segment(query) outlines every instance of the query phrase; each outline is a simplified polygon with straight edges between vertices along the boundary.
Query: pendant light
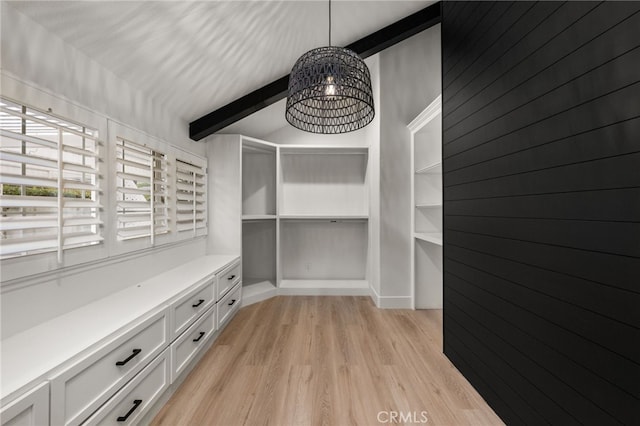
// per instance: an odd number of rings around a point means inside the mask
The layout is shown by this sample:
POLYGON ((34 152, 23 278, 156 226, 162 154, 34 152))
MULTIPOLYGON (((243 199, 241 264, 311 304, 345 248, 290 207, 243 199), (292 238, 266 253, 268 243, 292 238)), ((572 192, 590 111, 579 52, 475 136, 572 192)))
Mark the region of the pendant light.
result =
POLYGON ((352 50, 331 45, 331 0, 329 0, 329 46, 312 49, 300 57, 294 65, 290 73, 285 116, 287 121, 293 126, 306 132, 325 134, 334 134, 350 132, 362 128, 371 122, 375 114, 370 74, 368 68, 362 59, 352 50))

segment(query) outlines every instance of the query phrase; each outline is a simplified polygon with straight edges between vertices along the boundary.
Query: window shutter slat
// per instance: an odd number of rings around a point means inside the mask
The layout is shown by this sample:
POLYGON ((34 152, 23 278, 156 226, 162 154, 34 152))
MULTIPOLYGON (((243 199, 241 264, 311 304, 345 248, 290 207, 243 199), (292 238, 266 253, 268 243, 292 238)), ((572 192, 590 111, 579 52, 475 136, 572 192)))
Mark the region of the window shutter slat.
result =
POLYGON ((49 148, 57 150, 58 146, 57 142, 54 142, 36 137, 31 135, 23 134, 11 131, 4 129, 0 130, 0 134, 3 138, 0 138, 3 142, 0 146, 4 148, 8 145, 8 141, 4 138, 11 139, 17 141, 23 141, 49 148))
POLYGON ((9 185, 13 185, 36 186, 56 188, 58 183, 57 179, 51 179, 8 174, 9 173, 0 175, 0 184, 9 185))
POLYGON ((40 235, 33 237, 19 238, 15 238, 4 240, 0 246, 0 256, 8 256, 22 254, 27 254, 31 252, 49 251, 57 249, 58 241, 57 234, 53 234, 51 235, 40 235))

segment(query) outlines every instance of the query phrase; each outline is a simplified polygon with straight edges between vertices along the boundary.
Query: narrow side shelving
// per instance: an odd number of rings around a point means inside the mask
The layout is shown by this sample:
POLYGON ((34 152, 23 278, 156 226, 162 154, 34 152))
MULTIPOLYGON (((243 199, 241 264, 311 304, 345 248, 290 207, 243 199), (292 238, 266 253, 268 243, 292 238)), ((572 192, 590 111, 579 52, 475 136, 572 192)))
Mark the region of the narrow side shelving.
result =
POLYGON ((442 246, 442 233, 414 233, 414 238, 427 242, 429 242, 439 246, 442 246))
POLYGON ((413 172, 411 179, 411 220, 412 232, 411 250, 412 296, 414 308, 431 309, 442 309, 442 248, 443 244, 442 203, 442 155, 441 134, 442 130, 441 97, 439 96, 408 125, 411 135, 411 148, 413 172))
POLYGON ((442 174, 442 165, 441 161, 437 161, 437 162, 431 164, 420 168, 415 171, 416 174, 436 174, 434 175, 442 174))

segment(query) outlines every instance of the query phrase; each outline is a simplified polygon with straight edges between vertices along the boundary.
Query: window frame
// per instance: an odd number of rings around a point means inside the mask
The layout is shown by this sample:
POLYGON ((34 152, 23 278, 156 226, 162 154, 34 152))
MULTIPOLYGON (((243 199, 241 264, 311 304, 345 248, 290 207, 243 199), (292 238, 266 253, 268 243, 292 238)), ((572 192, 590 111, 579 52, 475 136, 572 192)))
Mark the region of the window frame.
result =
POLYGON ((109 198, 109 191, 108 184, 104 176, 106 170, 104 161, 99 160, 105 156, 105 141, 107 133, 107 121, 104 117, 85 109, 73 105, 68 102, 41 92, 29 91, 22 93, 19 99, 3 87, 2 98, 15 104, 25 106, 29 109, 41 111, 60 120, 93 129, 97 131, 97 139, 102 144, 98 148, 98 156, 96 185, 99 189, 98 199, 101 206, 98 212, 98 217, 102 220, 101 231, 103 239, 101 243, 86 246, 70 247, 63 250, 62 259, 59 259, 57 250, 33 253, 0 259, 0 267, 2 271, 2 283, 8 281, 57 270, 107 258, 109 253, 104 208, 109 198))

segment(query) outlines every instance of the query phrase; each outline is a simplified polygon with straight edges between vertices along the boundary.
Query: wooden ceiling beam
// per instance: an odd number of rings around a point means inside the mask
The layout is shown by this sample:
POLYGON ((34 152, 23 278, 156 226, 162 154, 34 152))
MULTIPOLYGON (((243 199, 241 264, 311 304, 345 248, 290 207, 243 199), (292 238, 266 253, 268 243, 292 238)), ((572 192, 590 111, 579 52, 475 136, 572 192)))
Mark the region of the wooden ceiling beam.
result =
MULTIPOLYGON (((200 140, 286 97, 287 93, 289 76, 286 75, 252 92, 245 95, 230 103, 195 120, 189 124, 189 137, 196 141, 200 140)), ((354 51, 364 59, 377 53, 441 22, 441 4, 438 2, 381 29, 345 47, 354 51)))

